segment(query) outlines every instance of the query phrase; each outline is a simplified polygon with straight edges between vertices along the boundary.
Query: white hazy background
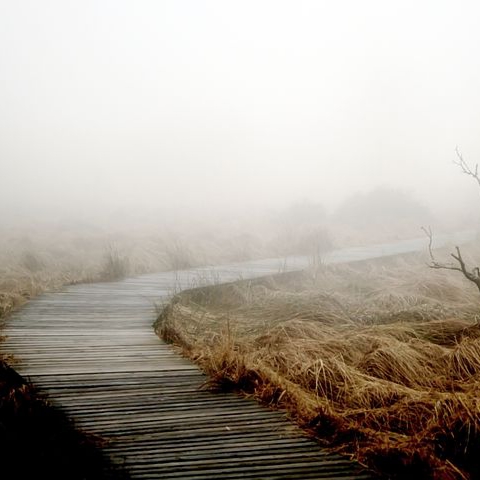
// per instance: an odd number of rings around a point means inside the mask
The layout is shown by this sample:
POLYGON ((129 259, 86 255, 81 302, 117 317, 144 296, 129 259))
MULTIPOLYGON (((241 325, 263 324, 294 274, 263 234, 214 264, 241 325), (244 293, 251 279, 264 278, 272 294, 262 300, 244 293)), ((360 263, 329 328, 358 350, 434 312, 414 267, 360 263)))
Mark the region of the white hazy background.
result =
POLYGON ((55 214, 85 215, 124 208, 202 211, 268 208, 307 199, 332 209, 350 194, 381 186, 402 188, 433 208, 448 208, 478 199, 477 187, 452 164, 457 144, 467 160, 475 164, 480 158, 480 3, 473 1, 370 1, 183 1, 65 1, 0 1, 0 216, 55 214))

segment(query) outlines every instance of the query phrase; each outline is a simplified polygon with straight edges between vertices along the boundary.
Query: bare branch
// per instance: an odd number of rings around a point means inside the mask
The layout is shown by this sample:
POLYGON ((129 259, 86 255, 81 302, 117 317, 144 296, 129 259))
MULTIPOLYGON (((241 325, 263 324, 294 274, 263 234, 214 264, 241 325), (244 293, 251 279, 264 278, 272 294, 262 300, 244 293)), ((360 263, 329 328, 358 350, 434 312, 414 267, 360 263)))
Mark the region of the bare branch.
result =
POLYGON ((463 273, 461 269, 452 265, 448 265, 444 264, 445 265, 439 264, 432 264, 428 266, 433 269, 441 269, 457 271, 463 273))
POLYGON ((428 247, 430 258, 432 263, 435 263, 435 260, 432 249, 433 241, 433 235, 431 227, 429 226, 427 230, 427 228, 422 226, 421 229, 424 231, 428 238, 429 239, 429 243, 428 247))
MULTIPOLYGON (((462 273, 464 277, 475 284, 480 292, 480 268, 476 267, 469 269, 463 258, 459 246, 454 247, 456 252, 449 255, 454 259, 456 263, 445 263, 437 261, 433 252, 433 233, 431 228, 421 227, 429 240, 428 249, 430 257, 429 267, 433 269, 441 269, 458 271, 462 273)), ((462 154, 457 146, 455 149, 456 157, 452 162, 459 167, 464 174, 471 177, 476 181, 478 186, 480 187, 480 180, 479 167, 478 163, 472 168, 464 159, 462 154)))
POLYGON ((431 228, 422 227, 429 240, 428 251, 429 249, 430 260, 429 267, 433 269, 441 269, 457 271, 461 272, 466 278, 475 284, 480 291, 480 267, 474 267, 470 272, 462 256, 460 248, 457 246, 455 247, 456 253, 451 253, 451 256, 458 264, 438 262, 433 253, 433 233, 431 228))
POLYGON ((478 162, 473 169, 464 159, 463 156, 456 146, 455 151, 457 158, 453 160, 453 163, 458 166, 459 166, 463 173, 474 178, 478 185, 480 186, 480 177, 478 169, 479 165, 478 166, 478 162))
POLYGON ((460 268, 452 264, 441 263, 437 261, 433 253, 433 233, 430 225, 428 228, 424 227, 421 228, 429 239, 428 249, 429 253, 430 259, 429 267, 436 269, 445 269, 462 271, 460 268))

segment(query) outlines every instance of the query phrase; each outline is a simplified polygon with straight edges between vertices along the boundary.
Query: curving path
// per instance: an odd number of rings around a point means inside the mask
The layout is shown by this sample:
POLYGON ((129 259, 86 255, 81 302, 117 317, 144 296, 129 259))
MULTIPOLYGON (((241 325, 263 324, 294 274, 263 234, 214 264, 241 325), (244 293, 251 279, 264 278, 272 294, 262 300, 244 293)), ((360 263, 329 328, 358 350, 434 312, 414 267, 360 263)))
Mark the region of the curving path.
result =
MULTIPOLYGON (((124 465, 132 478, 199 479, 230 478, 272 479, 371 478, 356 465, 343 457, 323 451, 316 442, 308 438, 279 412, 275 412, 234 394, 210 393, 199 389, 206 379, 198 368, 156 337, 152 328, 156 315, 155 304, 166 300, 173 291, 211 283, 231 281, 302 269, 308 265, 307 258, 290 258, 286 260, 273 259, 212 268, 144 275, 118 282, 69 286, 58 292, 43 294, 10 317, 5 329, 6 341, 3 345, 4 352, 15 355, 17 372, 28 378, 83 429, 109 439, 105 451, 114 463, 124 465)), ((425 249, 425 238, 391 245, 382 245, 333 252, 323 260, 329 262, 346 262, 425 249)))

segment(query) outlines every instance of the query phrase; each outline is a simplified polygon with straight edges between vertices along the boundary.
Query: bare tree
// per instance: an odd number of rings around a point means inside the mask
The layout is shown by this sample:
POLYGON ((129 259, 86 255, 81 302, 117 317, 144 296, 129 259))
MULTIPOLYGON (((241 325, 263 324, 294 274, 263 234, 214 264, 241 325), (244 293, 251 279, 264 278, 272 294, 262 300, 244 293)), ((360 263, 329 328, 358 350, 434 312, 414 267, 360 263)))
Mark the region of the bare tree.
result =
POLYGON ((447 262, 438 262, 433 253, 433 234, 431 228, 422 227, 422 229, 426 234, 429 239, 429 247, 430 260, 429 267, 435 269, 443 269, 459 271, 469 280, 474 283, 480 291, 480 271, 479 267, 470 268, 466 264, 463 258, 459 247, 455 246, 456 253, 450 253, 451 256, 456 262, 445 263, 447 262))
MULTIPOLYGON (((438 262, 433 253, 433 233, 431 228, 422 227, 429 240, 429 244, 428 246, 430 258, 429 267, 435 269, 444 269, 458 271, 462 273, 464 277, 475 284, 480 292, 480 269, 476 266, 472 268, 466 265, 460 250, 459 246, 455 246, 456 253, 451 253, 450 255, 456 262, 438 262)), ((478 168, 478 162, 473 169, 464 159, 457 146, 455 152, 457 157, 454 161, 454 164, 458 166, 463 173, 473 178, 480 188, 480 174, 478 168)))

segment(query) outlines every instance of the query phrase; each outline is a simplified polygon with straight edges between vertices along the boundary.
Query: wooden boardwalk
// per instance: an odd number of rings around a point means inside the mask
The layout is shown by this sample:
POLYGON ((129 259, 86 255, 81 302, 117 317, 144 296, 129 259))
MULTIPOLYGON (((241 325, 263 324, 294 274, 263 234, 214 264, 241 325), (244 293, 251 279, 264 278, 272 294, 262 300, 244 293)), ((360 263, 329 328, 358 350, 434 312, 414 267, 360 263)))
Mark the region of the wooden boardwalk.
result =
MULTIPOLYGON (((155 303, 164 301, 174 291, 198 285, 264 276, 284 270, 301 269, 307 265, 307 259, 293 258, 286 262, 276 259, 213 268, 145 275, 118 282, 69 286, 58 292, 42 295, 11 316, 4 331, 7 338, 2 350, 16 357, 15 370, 29 379, 84 430, 109 439, 105 450, 113 464, 124 465, 131 478, 198 479, 229 478, 274 479, 371 478, 348 459, 326 452, 285 419, 282 413, 273 411, 233 394, 210 393, 199 389, 206 379, 198 368, 156 337, 152 325, 156 317, 155 303)), ((415 250, 425 243, 403 243, 389 249, 382 246, 333 253, 328 259, 333 262, 357 260, 415 250)))

